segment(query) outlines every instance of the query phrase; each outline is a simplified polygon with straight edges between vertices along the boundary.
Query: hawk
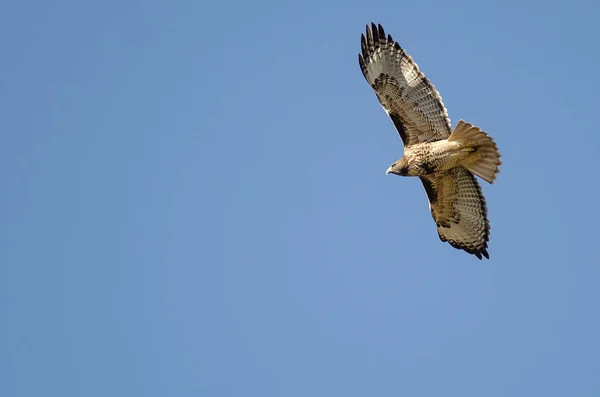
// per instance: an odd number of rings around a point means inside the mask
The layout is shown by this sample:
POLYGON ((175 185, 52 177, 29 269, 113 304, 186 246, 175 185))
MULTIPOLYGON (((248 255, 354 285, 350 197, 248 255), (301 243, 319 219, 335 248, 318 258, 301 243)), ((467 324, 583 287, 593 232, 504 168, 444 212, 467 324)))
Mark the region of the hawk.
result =
POLYGON ((491 184, 495 179, 501 163, 499 150, 494 140, 479 128, 460 120, 453 131, 447 111, 437 90, 419 69, 413 60, 390 35, 386 35, 382 26, 371 23, 361 37, 361 51, 358 58, 362 72, 399 134, 404 146, 404 156, 389 167, 386 174, 420 177, 428 198, 431 214, 436 224, 439 237, 442 241, 476 256, 481 260, 483 256, 489 259, 488 248, 490 225, 487 215, 486 201, 475 175, 491 184))

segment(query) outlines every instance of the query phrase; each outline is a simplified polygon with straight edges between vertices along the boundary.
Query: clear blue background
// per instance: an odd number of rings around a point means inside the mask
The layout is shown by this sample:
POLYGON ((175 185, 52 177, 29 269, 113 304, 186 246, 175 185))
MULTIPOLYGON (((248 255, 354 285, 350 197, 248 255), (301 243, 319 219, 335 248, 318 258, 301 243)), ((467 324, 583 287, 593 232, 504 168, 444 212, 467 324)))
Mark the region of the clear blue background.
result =
POLYGON ((598 202, 599 8, 594 1, 531 2, 353 1, 254 2, 152 1, 39 1, 3 2, 0 14, 0 240, 0 396, 288 396, 600 396, 600 261, 597 256, 598 202), (387 167, 402 155, 401 141, 361 74, 357 59, 365 23, 379 22, 404 46, 440 91, 454 125, 461 117, 486 129, 497 141, 505 161, 495 185, 484 185, 492 226, 489 261, 480 261, 439 241, 419 180, 384 175, 387 167))

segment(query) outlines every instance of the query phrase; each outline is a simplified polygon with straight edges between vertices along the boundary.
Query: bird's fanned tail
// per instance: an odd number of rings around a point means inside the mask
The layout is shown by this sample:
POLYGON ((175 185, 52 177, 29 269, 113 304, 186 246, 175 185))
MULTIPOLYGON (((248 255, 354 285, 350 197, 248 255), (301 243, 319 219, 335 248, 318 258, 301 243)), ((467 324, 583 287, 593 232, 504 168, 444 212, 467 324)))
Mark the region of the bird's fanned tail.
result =
POLYGON ((491 184, 496 178, 501 164, 500 157, 501 157, 496 144, 492 138, 478 127, 460 120, 447 141, 458 141, 462 140, 468 143, 466 144, 473 149, 473 154, 467 158, 467 161, 463 165, 469 170, 486 181, 491 184))

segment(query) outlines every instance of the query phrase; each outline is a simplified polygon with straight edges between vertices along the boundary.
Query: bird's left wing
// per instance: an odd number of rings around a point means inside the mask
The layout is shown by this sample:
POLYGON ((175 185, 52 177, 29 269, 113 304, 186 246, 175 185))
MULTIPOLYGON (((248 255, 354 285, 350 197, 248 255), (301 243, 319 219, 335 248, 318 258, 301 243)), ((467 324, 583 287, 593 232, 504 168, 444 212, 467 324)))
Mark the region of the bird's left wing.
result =
POLYGON ((454 247, 475 255, 480 259, 484 256, 489 259, 487 248, 489 239, 490 225, 487 216, 487 210, 486 201, 479 184, 473 174, 462 166, 451 169, 447 172, 420 177, 428 196, 432 217, 436 223, 439 237, 442 241, 446 241, 454 247))
POLYGON ((445 139, 451 134, 451 123, 439 93, 419 69, 417 65, 411 58, 390 35, 386 36, 383 27, 372 23, 370 28, 367 24, 366 33, 361 36, 361 52, 359 56, 359 62, 363 75, 374 90, 380 102, 394 124, 402 140, 405 147, 415 144, 445 139))

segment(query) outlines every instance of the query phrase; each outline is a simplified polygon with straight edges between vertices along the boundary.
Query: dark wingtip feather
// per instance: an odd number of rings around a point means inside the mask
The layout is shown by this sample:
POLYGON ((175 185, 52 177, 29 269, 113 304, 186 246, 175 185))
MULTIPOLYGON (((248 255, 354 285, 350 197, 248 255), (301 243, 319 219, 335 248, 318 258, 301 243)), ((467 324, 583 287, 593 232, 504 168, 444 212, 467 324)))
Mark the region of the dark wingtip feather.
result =
POLYGON ((481 250, 481 252, 483 255, 484 256, 489 260, 489 258, 490 258, 486 248, 485 248, 481 250))
POLYGON ((371 30, 368 24, 366 26, 366 42, 367 46, 373 45, 373 35, 371 30))
POLYGON ((478 259, 482 260, 482 254, 478 251, 476 251, 472 253, 476 256, 477 256, 478 259))
POLYGON ((378 24, 378 34, 381 40, 385 40, 386 36, 384 29, 381 24, 378 24))
POLYGON ((376 45, 379 41, 379 33, 376 25, 372 21, 371 25, 372 24, 371 28, 373 36, 373 41, 376 45))
POLYGON ((367 41, 367 40, 364 34, 361 34, 361 51, 364 58, 368 58, 367 41))

